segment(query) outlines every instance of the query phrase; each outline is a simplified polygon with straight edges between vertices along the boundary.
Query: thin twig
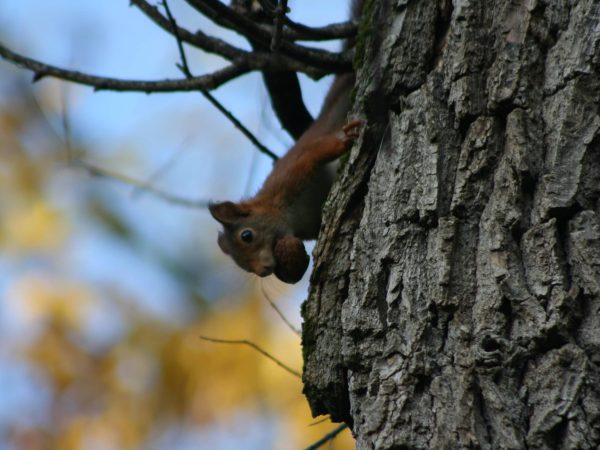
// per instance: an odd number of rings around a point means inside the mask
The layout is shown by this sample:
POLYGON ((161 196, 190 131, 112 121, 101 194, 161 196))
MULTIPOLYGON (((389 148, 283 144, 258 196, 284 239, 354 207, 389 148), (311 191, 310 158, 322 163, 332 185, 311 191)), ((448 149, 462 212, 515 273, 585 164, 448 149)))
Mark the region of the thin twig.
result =
POLYGON ((182 39, 179 32, 179 28, 173 15, 172 14, 167 0, 162 0, 162 4, 165 10, 166 15, 171 27, 171 31, 176 40, 179 53, 181 61, 177 66, 183 73, 188 79, 193 77, 189 68, 185 51, 183 45, 182 39))
POLYGON ((63 87, 61 90, 61 120, 63 139, 65 146, 65 150, 67 161, 72 161, 74 156, 73 151, 72 134, 70 117, 68 113, 68 98, 66 85, 63 85, 63 87))
MULTIPOLYGON (((177 160, 186 149, 186 143, 188 139, 184 139, 184 140, 168 159, 164 162, 146 178, 143 182, 143 186, 149 186, 157 180, 164 174, 174 165, 177 160)), ((132 197, 137 197, 143 190, 140 188, 136 187, 132 193, 132 197)))
POLYGON ((296 335, 301 336, 301 331, 292 324, 274 302, 267 293, 263 283, 262 288, 263 294, 270 305, 275 311, 283 321, 296 335))
POLYGON ((251 341, 243 339, 244 340, 239 340, 221 339, 213 338, 200 335, 200 339, 210 342, 223 344, 244 345, 248 346, 252 348, 275 363, 283 369, 289 373, 301 379, 301 373, 291 368, 269 353, 251 341))
MULTIPOLYGON (((261 143, 248 129, 207 90, 200 88, 199 90, 209 101, 214 106, 239 130, 248 138, 259 151, 265 154, 274 160, 278 160, 278 156, 261 143)), ((189 80, 194 78, 190 70, 187 59, 182 40, 179 34, 177 24, 170 10, 167 0, 163 0, 162 2, 169 21, 172 27, 172 32, 176 40, 181 61, 178 67, 189 80)))
POLYGON ((335 438, 338 434, 348 427, 346 424, 342 424, 330 432, 325 435, 320 439, 311 445, 305 448, 304 450, 316 450, 326 443, 330 441, 335 438))
POLYGON ((327 421, 329 421, 331 420, 330 416, 326 416, 321 419, 309 424, 308 426, 310 427, 318 425, 327 421))
POLYGON ((81 168, 87 171, 90 175, 98 177, 106 178, 123 183, 152 194, 157 197, 172 204, 192 208, 206 208, 209 202, 205 200, 195 200, 179 197, 154 187, 142 181, 137 180, 122 174, 105 169, 81 160, 72 160, 69 165, 81 168))
POLYGON ((278 5, 275 9, 274 30, 273 36, 270 47, 271 51, 277 52, 281 44, 283 26, 288 10, 287 3, 289 2, 286 0, 279 0, 278 5))

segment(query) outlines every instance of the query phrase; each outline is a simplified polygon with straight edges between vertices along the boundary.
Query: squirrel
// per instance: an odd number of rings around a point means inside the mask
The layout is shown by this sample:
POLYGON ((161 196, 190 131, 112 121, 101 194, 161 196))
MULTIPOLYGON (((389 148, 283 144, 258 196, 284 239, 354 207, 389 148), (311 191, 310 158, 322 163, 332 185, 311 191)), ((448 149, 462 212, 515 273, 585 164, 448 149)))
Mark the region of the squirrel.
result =
POLYGON ((208 204, 210 213, 224 227, 218 236, 218 245, 223 252, 231 256, 238 266, 261 277, 265 277, 274 273, 280 280, 289 283, 296 283, 302 278, 308 266, 309 260, 302 241, 316 239, 321 225, 321 210, 332 185, 335 173, 328 164, 347 151, 352 141, 357 138, 361 121, 353 120, 346 123, 346 118, 350 105, 350 94, 354 84, 354 73, 337 75, 331 86, 318 116, 286 154, 276 162, 272 171, 254 197, 236 203, 229 201, 208 204))

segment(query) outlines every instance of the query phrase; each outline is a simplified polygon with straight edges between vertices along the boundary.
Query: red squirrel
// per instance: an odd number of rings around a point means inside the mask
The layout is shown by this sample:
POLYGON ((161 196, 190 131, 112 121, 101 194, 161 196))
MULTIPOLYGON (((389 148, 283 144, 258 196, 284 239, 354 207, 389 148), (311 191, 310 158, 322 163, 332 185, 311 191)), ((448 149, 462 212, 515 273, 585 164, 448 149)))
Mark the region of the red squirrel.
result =
POLYGON ((218 244, 222 251, 231 256, 242 269, 264 277, 273 273, 284 282, 295 283, 301 279, 308 265, 308 256, 301 241, 316 239, 321 225, 321 209, 332 185, 334 174, 327 164, 342 155, 357 136, 360 121, 354 120, 344 124, 349 105, 350 93, 355 79, 352 74, 344 74, 336 77, 329 91, 319 116, 285 155, 277 161, 262 187, 255 196, 237 203, 228 201, 210 204, 209 209, 212 216, 223 225, 223 231, 218 234, 218 244))
MULTIPOLYGON (((302 241, 316 239, 321 225, 321 210, 332 185, 335 173, 327 164, 342 155, 357 136, 361 121, 355 120, 345 123, 350 104, 350 94, 354 84, 354 74, 343 74, 336 77, 326 97, 318 117, 284 156, 277 161, 262 187, 254 197, 236 203, 229 201, 209 204, 209 210, 212 216, 223 225, 223 231, 218 234, 218 244, 222 251, 231 256, 238 266, 261 277, 273 274, 286 283, 296 283, 302 278, 308 266, 309 260, 302 241)), ((357 18, 360 14, 362 0, 353 0, 353 17, 357 18)), ((352 46, 353 42, 347 41, 346 47, 352 46)))

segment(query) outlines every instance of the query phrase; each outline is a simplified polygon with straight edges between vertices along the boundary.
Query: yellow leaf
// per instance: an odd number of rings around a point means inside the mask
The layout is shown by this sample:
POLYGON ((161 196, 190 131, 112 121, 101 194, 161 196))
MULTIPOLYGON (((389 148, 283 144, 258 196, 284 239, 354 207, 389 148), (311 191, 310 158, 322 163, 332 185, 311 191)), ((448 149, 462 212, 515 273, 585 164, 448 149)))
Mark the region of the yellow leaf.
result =
POLYGON ((66 226, 59 213, 43 200, 37 200, 32 204, 17 208, 7 212, 1 221, 4 223, 4 231, 3 235, 8 247, 21 251, 53 250, 58 248, 64 241, 66 234, 66 226))
POLYGON ((10 305, 24 321, 30 324, 42 321, 64 325, 73 329, 79 329, 88 311, 91 301, 91 294, 85 286, 64 280, 51 279, 37 274, 28 274, 12 282, 7 291, 10 305))

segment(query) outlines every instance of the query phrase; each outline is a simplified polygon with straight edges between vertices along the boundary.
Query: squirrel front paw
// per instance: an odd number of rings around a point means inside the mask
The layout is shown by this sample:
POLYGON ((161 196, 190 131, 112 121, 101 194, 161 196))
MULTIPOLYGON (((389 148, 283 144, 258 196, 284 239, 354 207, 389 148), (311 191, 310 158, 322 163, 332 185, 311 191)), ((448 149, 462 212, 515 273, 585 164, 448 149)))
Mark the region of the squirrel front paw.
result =
POLYGON ((359 129, 363 122, 361 119, 356 119, 349 122, 345 125, 342 128, 343 135, 342 139, 345 143, 349 143, 353 141, 358 138, 359 134, 359 129))
POLYGON ((309 264, 309 257, 301 240, 293 236, 286 236, 277 241, 274 248, 274 254, 276 265, 274 272, 277 278, 286 283, 292 284, 301 280, 309 264))

